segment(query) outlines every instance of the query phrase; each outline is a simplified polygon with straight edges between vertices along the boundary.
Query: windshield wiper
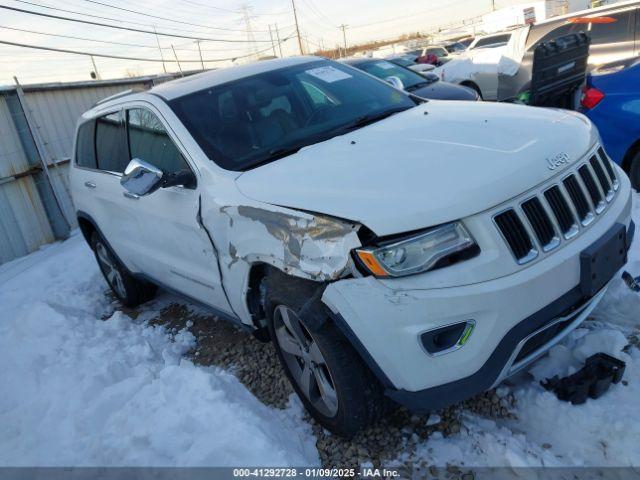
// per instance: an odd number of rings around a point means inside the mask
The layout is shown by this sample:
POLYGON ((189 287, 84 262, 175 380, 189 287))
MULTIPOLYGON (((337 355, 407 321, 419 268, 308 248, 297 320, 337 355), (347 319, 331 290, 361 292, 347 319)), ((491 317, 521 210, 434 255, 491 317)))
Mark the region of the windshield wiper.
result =
POLYGON ((278 148, 272 149, 267 152, 267 156, 261 159, 257 162, 253 163, 243 166, 243 169, 252 169, 263 165, 287 156, 296 153, 308 144, 303 144, 301 145, 289 146, 278 148))
POLYGON ((425 86, 429 85, 429 82, 425 81, 423 81, 416 84, 409 86, 405 88, 405 91, 410 92, 412 92, 416 90, 425 86))
POLYGON ((374 114, 365 115, 358 117, 354 120, 333 130, 332 133, 341 132, 345 133, 353 130, 358 129, 386 118, 400 112, 407 110, 413 107, 402 107, 388 110, 374 114))

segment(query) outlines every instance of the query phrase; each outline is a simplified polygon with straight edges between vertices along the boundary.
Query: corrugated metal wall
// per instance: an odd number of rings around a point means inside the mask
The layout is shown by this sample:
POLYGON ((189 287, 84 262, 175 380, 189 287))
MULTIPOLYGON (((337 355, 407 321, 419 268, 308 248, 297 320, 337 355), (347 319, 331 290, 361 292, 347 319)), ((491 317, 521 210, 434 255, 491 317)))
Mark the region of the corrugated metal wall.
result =
POLYGON ((38 133, 43 142, 47 159, 49 165, 53 165, 49 170, 52 181, 53 187, 60 196, 61 206, 66 217, 76 226, 75 212, 71 200, 68 179, 69 163, 58 164, 63 160, 70 158, 77 121, 81 114, 91 108, 99 100, 116 94, 128 89, 145 87, 143 83, 135 83, 122 86, 112 86, 108 85, 92 87, 56 90, 41 90, 25 92, 25 99, 36 125, 38 133))
POLYGON ((38 136, 42 155, 48 166, 52 186, 65 217, 73 228, 77 225, 69 188, 68 171, 77 120, 82 113, 90 108, 99 100, 132 88, 147 88, 152 81, 147 78, 136 81, 97 82, 78 85, 56 85, 25 88, 22 107, 28 109, 32 133, 28 129, 18 132, 12 117, 12 111, 2 95, 14 95, 13 89, 6 89, 0 93, 0 264, 33 251, 41 246, 54 240, 51 224, 36 186, 36 181, 47 181, 28 173, 34 166, 25 150, 23 135, 38 136))
MULTIPOLYGON (((0 184, 0 264, 33 251, 43 244, 53 241, 54 237, 39 196, 32 175, 26 175, 11 181, 6 181, 0 184)), ((30 166, 11 118, 11 113, 4 98, 0 95, 0 178, 10 177, 29 170, 30 166)))

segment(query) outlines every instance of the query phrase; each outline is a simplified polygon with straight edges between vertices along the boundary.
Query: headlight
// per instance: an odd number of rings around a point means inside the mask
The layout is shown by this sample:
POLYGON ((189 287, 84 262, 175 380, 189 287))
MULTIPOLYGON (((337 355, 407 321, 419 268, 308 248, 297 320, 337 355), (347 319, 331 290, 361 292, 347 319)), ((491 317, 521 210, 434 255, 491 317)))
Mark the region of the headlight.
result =
POLYGON ((462 252, 467 252, 475 254, 479 251, 476 242, 461 222, 455 222, 434 228, 424 233, 393 243, 377 247, 357 249, 356 254, 366 268, 373 274, 379 277, 398 277, 427 271, 441 266, 443 262, 451 259, 462 252))

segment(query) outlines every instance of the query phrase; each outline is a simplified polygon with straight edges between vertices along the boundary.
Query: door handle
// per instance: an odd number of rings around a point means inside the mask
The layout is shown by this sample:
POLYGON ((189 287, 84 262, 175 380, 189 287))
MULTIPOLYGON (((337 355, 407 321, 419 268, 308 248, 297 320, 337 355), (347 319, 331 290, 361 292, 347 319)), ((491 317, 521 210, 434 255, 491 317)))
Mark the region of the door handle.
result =
POLYGON ((124 191, 123 194, 127 198, 136 200, 140 198, 140 196, 130 192, 126 191, 124 191))
POLYGON ((88 188, 92 189, 96 188, 96 184, 94 182, 90 181, 86 181, 85 183, 84 181, 84 186, 88 188))

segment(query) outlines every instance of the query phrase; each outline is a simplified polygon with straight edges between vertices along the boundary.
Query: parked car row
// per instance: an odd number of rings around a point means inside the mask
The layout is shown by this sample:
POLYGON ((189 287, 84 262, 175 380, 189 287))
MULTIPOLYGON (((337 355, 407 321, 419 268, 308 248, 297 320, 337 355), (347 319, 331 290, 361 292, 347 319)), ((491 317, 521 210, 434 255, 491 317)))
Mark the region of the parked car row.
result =
MULTIPOLYGON (((630 177, 633 187, 640 190, 640 68, 638 62, 640 51, 640 1, 629 1, 554 18, 519 30, 474 39, 466 52, 445 65, 433 70, 442 79, 475 89, 486 100, 512 101, 524 94, 528 95, 533 74, 534 52, 539 45, 560 39, 564 42, 579 31, 588 36, 590 43, 587 62, 592 71, 587 77, 579 109, 589 117, 600 130, 604 144, 612 159, 621 166, 630 177)), ((566 60, 566 72, 577 65, 566 60)))
POLYGON ((396 64, 410 69, 415 71, 419 73, 423 73, 435 70, 435 65, 427 63, 415 63, 418 58, 416 55, 408 54, 396 54, 385 57, 386 59, 396 64))
POLYGON ((475 38, 464 53, 434 70, 443 80, 466 85, 480 92, 484 100, 494 100, 503 101, 515 98, 531 83, 534 51, 538 45, 569 34, 583 32, 590 36, 591 46, 588 61, 591 67, 640 55, 640 1, 633 0, 600 7, 553 18, 516 30, 475 38))
POLYGON ((446 100, 479 100, 479 95, 471 89, 462 86, 440 81, 437 75, 426 73, 422 75, 412 70, 383 59, 359 58, 342 60, 342 62, 390 83, 395 87, 422 98, 446 100))

